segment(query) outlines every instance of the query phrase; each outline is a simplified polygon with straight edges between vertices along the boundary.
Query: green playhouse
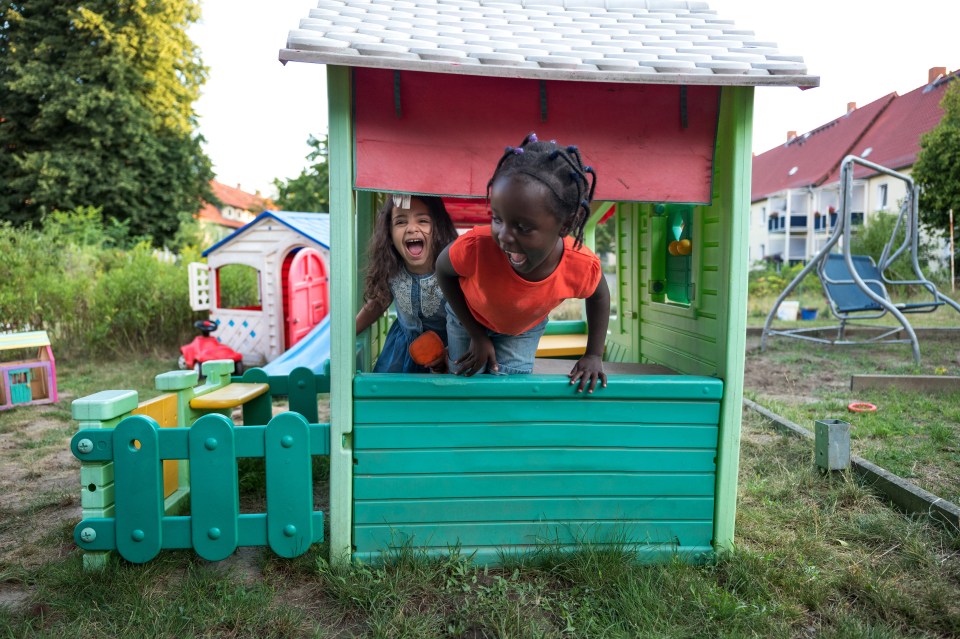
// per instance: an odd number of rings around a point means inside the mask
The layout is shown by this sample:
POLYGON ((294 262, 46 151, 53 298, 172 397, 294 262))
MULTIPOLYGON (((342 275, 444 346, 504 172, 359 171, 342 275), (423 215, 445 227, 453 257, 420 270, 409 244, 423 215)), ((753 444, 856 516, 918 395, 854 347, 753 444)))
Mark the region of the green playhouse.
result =
MULTIPOLYGON (((76 528, 77 544, 89 551, 117 550, 129 560, 146 561, 162 549, 192 547, 208 559, 222 558, 241 545, 268 545, 283 556, 297 555, 322 537, 325 515, 332 561, 375 560, 400 545, 438 554, 455 547, 485 563, 538 548, 614 543, 634 548, 642 560, 702 560, 732 542, 734 534, 746 320, 753 91, 757 85, 817 86, 799 57, 779 54, 775 46, 719 17, 704 2, 459 0, 376 3, 358 0, 322 0, 291 33, 279 59, 327 65, 331 222, 331 354, 329 374, 317 376, 302 368, 280 379, 254 369, 235 379, 215 375, 199 387, 193 370, 157 377, 174 407, 166 428, 127 394, 122 405, 110 403, 112 390, 74 403, 81 426, 72 447, 86 470, 84 519, 76 528), (577 146, 600 176, 587 242, 601 219, 616 226, 615 308, 604 353, 610 385, 588 396, 574 393, 564 374, 572 362, 539 359, 533 375, 514 377, 370 374, 386 321, 356 338, 354 322, 377 193, 422 193, 483 202, 486 184, 504 148, 531 132, 577 146), (268 487, 266 513, 240 513, 236 505, 236 457, 265 456, 268 487), (310 486, 310 457, 330 455, 329 514, 316 509, 310 486), (271 417, 264 397, 289 395, 293 412, 271 417), (330 424, 316 424, 316 392, 330 392, 330 424), (223 414, 242 404, 245 425, 234 428, 223 414), (108 490, 115 500, 92 497, 108 490), (127 458, 149 458, 145 467, 127 458)), ((580 322, 547 329, 557 333, 583 330, 580 322)))

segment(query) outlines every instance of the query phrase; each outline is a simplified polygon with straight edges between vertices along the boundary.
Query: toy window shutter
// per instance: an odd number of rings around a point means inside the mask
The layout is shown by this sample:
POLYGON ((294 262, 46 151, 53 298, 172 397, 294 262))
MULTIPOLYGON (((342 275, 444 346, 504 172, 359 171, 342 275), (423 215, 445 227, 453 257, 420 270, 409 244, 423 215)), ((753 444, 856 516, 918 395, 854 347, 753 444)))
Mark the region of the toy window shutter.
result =
POLYGON ((188 265, 189 289, 189 294, 191 309, 195 311, 210 310, 210 268, 205 264, 197 262, 193 262, 188 265))

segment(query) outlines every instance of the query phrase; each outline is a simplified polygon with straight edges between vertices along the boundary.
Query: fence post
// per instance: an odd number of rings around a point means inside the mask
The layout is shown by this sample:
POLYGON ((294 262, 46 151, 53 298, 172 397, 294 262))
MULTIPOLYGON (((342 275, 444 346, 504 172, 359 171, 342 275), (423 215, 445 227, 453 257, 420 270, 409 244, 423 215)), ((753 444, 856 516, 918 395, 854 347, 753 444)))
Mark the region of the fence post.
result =
MULTIPOLYGON (((102 391, 73 401, 71 405, 72 417, 79 422, 78 430, 116 427, 122 418, 138 406, 138 392, 131 390, 102 391)), ((115 510, 115 501, 114 466, 113 462, 81 462, 80 474, 82 519, 113 517, 115 510)), ((98 570, 104 567, 109 556, 109 551, 86 551, 83 556, 83 566, 85 570, 98 570)), ((81 452, 91 452, 85 449, 89 446, 92 450, 93 443, 87 440, 82 440, 77 444, 81 452)))
POLYGON ((117 551, 128 561, 142 563, 154 558, 162 548, 162 520, 164 513, 164 495, 158 424, 152 417, 141 415, 126 417, 113 431, 113 449, 116 484, 115 530, 117 551))
POLYGON ((298 413, 286 412, 273 418, 266 427, 264 452, 266 472, 267 510, 267 537, 270 548, 281 557, 291 558, 303 553, 313 540, 313 494, 309 428, 306 420, 298 413))
POLYGON ((850 467, 850 424, 844 421, 833 419, 815 421, 815 454, 816 466, 825 471, 842 470, 850 467))
POLYGON ((233 422, 221 415, 211 414, 200 418, 190 429, 188 436, 188 447, 191 470, 191 531, 192 545, 198 555, 209 561, 217 561, 227 558, 237 549, 239 538, 239 508, 238 471, 234 427, 233 422))

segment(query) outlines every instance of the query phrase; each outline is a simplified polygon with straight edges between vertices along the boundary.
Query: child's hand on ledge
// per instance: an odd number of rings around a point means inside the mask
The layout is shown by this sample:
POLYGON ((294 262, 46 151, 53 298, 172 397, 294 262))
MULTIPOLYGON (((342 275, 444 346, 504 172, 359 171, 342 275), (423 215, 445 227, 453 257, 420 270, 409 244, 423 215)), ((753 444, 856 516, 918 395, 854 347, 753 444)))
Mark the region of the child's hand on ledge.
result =
POLYGON ((584 355, 574 366, 568 375, 570 378, 570 384, 579 384, 577 391, 580 394, 586 387, 588 393, 592 393, 599 382, 604 389, 607 385, 607 377, 603 370, 601 357, 596 355, 584 355))
POLYGON ((445 347, 442 356, 431 362, 426 364, 425 366, 430 369, 431 373, 438 374, 444 374, 448 372, 447 363, 447 351, 445 347))

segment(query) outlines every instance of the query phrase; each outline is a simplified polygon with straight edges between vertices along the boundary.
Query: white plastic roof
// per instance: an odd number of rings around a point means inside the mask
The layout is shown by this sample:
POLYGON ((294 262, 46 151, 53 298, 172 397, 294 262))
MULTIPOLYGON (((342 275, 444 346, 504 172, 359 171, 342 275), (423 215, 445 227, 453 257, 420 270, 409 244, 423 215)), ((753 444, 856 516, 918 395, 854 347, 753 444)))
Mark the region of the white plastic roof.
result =
POLYGON ((273 219, 304 236, 325 248, 330 249, 330 217, 328 213, 295 212, 283 211, 264 211, 253 220, 222 239, 201 253, 205 257, 220 247, 228 243, 266 219, 273 219))
POLYGON ((320 0, 288 35, 287 48, 280 50, 280 60, 416 71, 541 79, 672 84, 819 86, 819 77, 809 75, 801 55, 781 54, 776 45, 718 16, 705 2, 659 0, 320 0))

